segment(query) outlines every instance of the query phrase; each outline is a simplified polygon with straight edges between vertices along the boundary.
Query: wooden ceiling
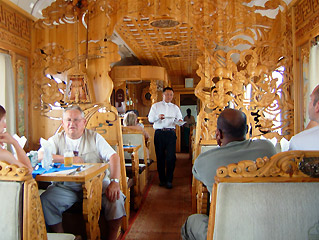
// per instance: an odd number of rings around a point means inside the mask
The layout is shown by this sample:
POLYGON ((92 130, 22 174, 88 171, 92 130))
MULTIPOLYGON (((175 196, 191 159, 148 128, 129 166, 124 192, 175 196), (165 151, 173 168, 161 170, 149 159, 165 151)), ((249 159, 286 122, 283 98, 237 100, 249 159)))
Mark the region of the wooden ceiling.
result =
MULTIPOLYGON (((210 51, 210 55, 216 57, 213 53, 221 50, 226 54, 231 50, 238 51, 255 48, 262 41, 267 41, 263 35, 272 26, 278 11, 284 11, 290 0, 220 0, 138 0, 107 1, 103 0, 59 0, 60 4, 56 4, 53 10, 46 17, 50 18, 59 15, 63 18, 63 14, 70 14, 60 6, 67 4, 74 6, 83 6, 80 12, 84 13, 86 8, 104 12, 109 15, 110 22, 116 18, 115 29, 117 33, 143 65, 161 66, 166 68, 169 76, 194 77, 199 68, 198 61, 205 51, 210 51), (165 26, 166 20, 178 23, 170 27, 165 26), (154 20, 160 20, 159 25, 153 24, 154 20), (95 4, 101 7, 92 8, 95 4)), ((37 8, 36 14, 41 6, 52 1, 37 0, 32 8, 37 8)), ((233 58, 235 54, 239 55, 238 52, 230 56, 233 58)), ((100 28, 106 29, 107 25, 100 28)))
POLYGON ((133 51, 143 65, 152 65, 165 67, 167 70, 169 75, 186 77, 189 76, 193 76, 198 68, 198 66, 196 62, 201 53, 196 46, 196 40, 198 37, 191 26, 186 23, 181 23, 174 27, 166 28, 155 27, 150 24, 151 22, 149 17, 139 18, 131 18, 125 17, 122 21, 117 23, 116 28, 117 32, 133 51))

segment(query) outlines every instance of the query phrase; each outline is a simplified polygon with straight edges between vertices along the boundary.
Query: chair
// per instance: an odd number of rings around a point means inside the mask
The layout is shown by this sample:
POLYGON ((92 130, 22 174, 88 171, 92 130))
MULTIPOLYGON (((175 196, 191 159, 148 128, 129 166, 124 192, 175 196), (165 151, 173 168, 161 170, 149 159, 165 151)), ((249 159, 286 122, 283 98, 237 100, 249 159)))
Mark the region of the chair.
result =
POLYGON ((255 161, 248 160, 218 168, 215 178, 215 182, 212 192, 212 199, 209 218, 207 240, 216 239, 220 240, 227 239, 257 239, 261 240, 268 239, 318 239, 319 235, 318 229, 319 213, 319 180, 318 175, 319 171, 319 151, 290 151, 278 153, 269 159, 267 157, 259 158, 255 161))
POLYGON ((75 236, 71 234, 61 234, 47 233, 40 199, 38 191, 37 183, 28 172, 27 168, 19 168, 15 165, 10 165, 4 161, 0 161, 0 212, 1 210, 0 219, 0 233, 1 231, 0 239, 21 240, 45 240, 47 239, 52 240, 56 239, 67 240, 75 239, 75 236))
MULTIPOLYGON (((124 156, 125 158, 127 175, 130 176, 139 176, 139 177, 138 181, 135 181, 137 191, 134 192, 135 196, 141 196, 143 193, 146 186, 148 182, 149 176, 149 167, 151 163, 152 165, 152 161, 149 161, 145 142, 145 138, 143 132, 141 131, 122 126, 122 130, 123 144, 126 145, 139 145, 141 146, 138 151, 139 163, 139 167, 135 170, 139 172, 133 173, 132 170, 132 161, 131 154, 127 152, 124 152, 124 156)), ((137 207, 138 205, 139 204, 135 205, 137 207)))
POLYGON ((87 125, 86 127, 95 131, 102 135, 106 140, 109 144, 115 148, 120 158, 121 172, 121 176, 120 181, 121 189, 123 193, 126 197, 125 206, 126 213, 126 217, 123 217, 122 226, 122 230, 126 231, 128 227, 128 222, 130 214, 130 188, 129 183, 126 175, 124 155, 122 135, 121 131, 121 127, 120 118, 118 118, 118 114, 116 108, 106 103, 102 103, 104 104, 97 105, 91 109, 86 113, 87 125))
MULTIPOLYGON (((209 199, 209 193, 205 185, 201 182, 194 178, 194 175, 192 178, 192 211, 193 213, 197 213, 206 214, 207 212, 209 202, 208 197, 209 199)), ((199 144, 198 145, 199 149, 197 151, 195 160, 199 155, 199 154, 210 150, 218 147, 216 140, 201 140, 199 144)))

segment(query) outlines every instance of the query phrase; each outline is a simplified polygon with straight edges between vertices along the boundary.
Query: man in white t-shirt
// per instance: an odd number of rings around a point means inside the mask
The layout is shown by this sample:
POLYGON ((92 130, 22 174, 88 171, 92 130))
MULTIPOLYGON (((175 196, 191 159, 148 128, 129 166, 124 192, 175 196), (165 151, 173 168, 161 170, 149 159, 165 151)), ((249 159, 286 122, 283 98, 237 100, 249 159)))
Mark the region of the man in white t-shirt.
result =
MULTIPOLYGON (((319 150, 319 126, 316 126, 309 129, 303 131, 292 137, 289 143, 289 150, 319 150)), ((319 123, 319 85, 317 85, 310 96, 309 108, 308 109, 309 119, 318 123, 319 123)))
MULTIPOLYGON (((100 134, 85 128, 86 121, 84 113, 80 107, 75 106, 64 109, 62 123, 64 131, 53 136, 48 140, 52 147, 53 151, 52 157, 54 162, 59 162, 63 163, 64 159, 64 152, 68 150, 74 151, 74 163, 92 163, 105 162, 109 163, 110 169, 110 174, 103 181, 102 210, 107 221, 108 233, 107 239, 116 239, 119 226, 120 226, 122 217, 126 215, 124 205, 125 197, 120 190, 119 180, 120 176, 120 159, 118 155, 100 134)), ((82 189, 81 184, 73 182, 54 182, 41 196, 41 200, 46 223, 52 232, 63 232, 62 221, 62 216, 63 212, 70 208, 76 202, 80 202, 82 197, 81 191, 82 189)), ((43 159, 43 150, 39 149, 39 160, 43 159)))

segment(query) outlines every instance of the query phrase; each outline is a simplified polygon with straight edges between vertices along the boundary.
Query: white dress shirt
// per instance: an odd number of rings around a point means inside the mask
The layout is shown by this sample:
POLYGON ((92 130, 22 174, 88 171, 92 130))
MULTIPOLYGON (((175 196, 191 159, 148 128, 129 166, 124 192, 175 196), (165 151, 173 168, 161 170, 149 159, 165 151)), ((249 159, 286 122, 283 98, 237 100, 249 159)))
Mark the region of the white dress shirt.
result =
POLYGON ((158 129, 169 128, 175 129, 175 125, 174 121, 182 120, 182 115, 180 110, 178 106, 172 103, 166 103, 165 101, 161 101, 152 105, 151 109, 149 113, 148 118, 149 122, 154 123, 153 126, 154 129, 158 129), (165 118, 162 121, 159 117, 160 114, 163 114, 165 118))

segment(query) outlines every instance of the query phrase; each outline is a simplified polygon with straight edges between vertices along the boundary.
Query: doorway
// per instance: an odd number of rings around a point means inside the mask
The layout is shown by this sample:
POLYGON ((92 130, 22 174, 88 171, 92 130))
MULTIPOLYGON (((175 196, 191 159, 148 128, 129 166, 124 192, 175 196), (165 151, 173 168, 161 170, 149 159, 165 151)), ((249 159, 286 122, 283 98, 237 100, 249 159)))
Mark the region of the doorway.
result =
MULTIPOLYGON (((199 99, 194 95, 196 94, 180 94, 180 107, 183 118, 184 120, 187 115, 187 109, 191 109, 191 114, 194 118, 196 123, 197 122, 197 118, 199 107, 199 99)), ((181 139, 180 137, 181 152, 189 152, 190 150, 190 146, 192 134, 192 130, 197 127, 196 126, 196 125, 191 126, 190 128, 186 125, 187 126, 184 125, 181 129, 181 139)))

